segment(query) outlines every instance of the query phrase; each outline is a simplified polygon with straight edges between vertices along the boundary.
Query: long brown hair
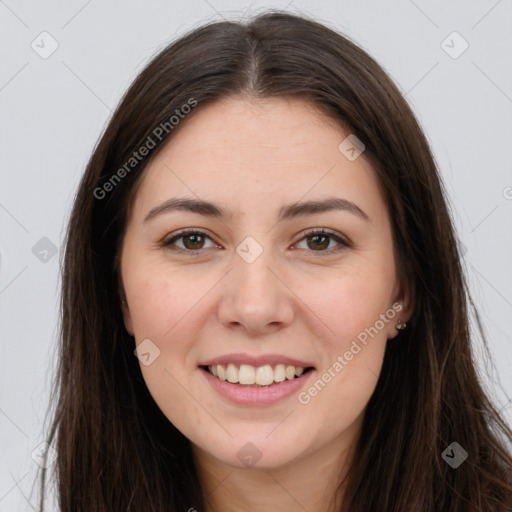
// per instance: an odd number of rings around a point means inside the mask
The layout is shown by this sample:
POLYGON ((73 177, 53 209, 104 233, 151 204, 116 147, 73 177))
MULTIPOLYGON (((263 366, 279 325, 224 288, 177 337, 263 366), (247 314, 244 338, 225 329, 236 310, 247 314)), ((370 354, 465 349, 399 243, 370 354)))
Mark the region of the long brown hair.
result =
MULTIPOLYGON (((62 273, 60 356, 52 396, 55 406, 48 442, 55 438, 57 495, 61 512, 174 511, 205 510, 189 442, 162 413, 146 388, 134 350, 134 339, 125 332, 120 304, 118 259, 129 208, 145 167, 184 121, 172 127, 171 117, 195 102, 194 109, 228 95, 247 95, 253 98, 300 96, 315 104, 361 140, 382 184, 392 221, 400 279, 407 282, 416 304, 409 329, 387 346, 381 375, 367 409, 353 464, 348 475, 342 511, 489 512, 512 506, 511 455, 506 444, 512 440, 511 430, 485 394, 477 375, 470 343, 469 310, 475 314, 484 346, 485 338, 467 288, 443 187, 425 136, 403 96, 380 66, 362 49, 342 35, 309 18, 270 11, 246 23, 216 22, 195 29, 156 55, 127 90, 93 152, 79 186, 69 224, 62 273), (468 459, 455 470, 442 459, 442 452, 455 441, 468 453, 468 459), (135 150, 148 145, 149 137, 155 143, 146 158, 130 161, 135 150)), ((41 477, 41 507, 43 511, 46 470, 41 477)))

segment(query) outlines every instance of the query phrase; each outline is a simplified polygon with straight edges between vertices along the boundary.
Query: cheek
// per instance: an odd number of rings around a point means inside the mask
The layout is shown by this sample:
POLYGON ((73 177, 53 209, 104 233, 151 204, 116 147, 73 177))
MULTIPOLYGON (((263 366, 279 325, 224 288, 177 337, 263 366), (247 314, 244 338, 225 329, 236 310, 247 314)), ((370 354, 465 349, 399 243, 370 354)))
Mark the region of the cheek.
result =
POLYGON ((148 338, 159 349, 158 356, 154 357, 156 348, 149 344, 152 361, 146 366, 141 359, 140 367, 146 385, 157 405, 171 422, 182 431, 187 432, 191 429, 191 425, 200 423, 202 418, 199 405, 192 398, 187 390, 191 372, 196 367, 188 366, 191 349, 196 338, 193 329, 198 324, 195 312, 200 309, 198 302, 211 286, 211 283, 192 283, 186 272, 174 272, 171 277, 156 264, 152 268, 138 269, 127 273, 128 277, 124 284, 129 301, 135 337, 138 345, 148 338))
POLYGON ((156 265, 140 271, 134 271, 125 282, 125 288, 130 301, 130 308, 135 334, 137 340, 141 337, 154 337, 163 341, 192 310, 200 298, 206 294, 210 285, 206 278, 196 282, 185 272, 168 272, 156 265))
POLYGON ((322 343, 322 366, 317 377, 299 397, 299 401, 310 416, 324 418, 318 426, 318 436, 336 435, 340 430, 347 429, 364 410, 374 391, 381 371, 387 340, 387 329, 394 313, 389 306, 391 292, 387 282, 368 279, 368 275, 362 276, 351 275, 335 283, 314 298, 316 311, 322 312, 322 318, 329 327, 329 334, 324 338, 318 338, 322 343))
POLYGON ((322 352, 322 367, 317 379, 302 397, 301 404, 310 401, 311 410, 324 417, 334 425, 346 421, 346 427, 363 410, 374 391, 381 369, 387 341, 388 331, 395 315, 391 302, 395 278, 393 261, 374 257, 370 259, 360 259, 352 265, 345 265, 342 273, 333 274, 320 286, 319 280, 303 283, 302 296, 307 296, 310 309, 320 316, 323 322, 328 328, 324 329, 325 336, 318 336, 322 352))
POLYGON ((388 268, 384 268, 380 264, 344 268, 343 272, 337 273, 332 273, 324 279, 317 279, 303 280, 301 289, 298 293, 305 301, 309 307, 323 322, 333 339, 333 343, 340 349, 366 329, 374 325, 381 315, 390 309, 394 283, 394 272, 388 268))
POLYGON ((197 342, 201 337, 200 331, 214 313, 208 305, 208 295, 219 279, 212 273, 198 275, 187 268, 170 270, 158 264, 135 270, 131 273, 127 272, 128 278, 124 283, 130 306, 130 312, 135 338, 138 344, 148 338, 160 349, 160 355, 150 367, 142 367, 145 378, 152 379, 157 367, 164 378, 168 378, 162 372, 168 370, 181 378, 188 377, 196 368, 195 364, 199 356, 197 342))

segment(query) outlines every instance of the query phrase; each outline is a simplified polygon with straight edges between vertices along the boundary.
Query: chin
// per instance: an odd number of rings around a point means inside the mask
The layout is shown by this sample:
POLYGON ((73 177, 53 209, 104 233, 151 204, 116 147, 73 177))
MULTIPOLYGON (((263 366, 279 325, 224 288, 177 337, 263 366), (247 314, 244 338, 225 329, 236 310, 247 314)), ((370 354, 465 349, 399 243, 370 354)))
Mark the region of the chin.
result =
POLYGON ((225 442, 224 446, 217 444, 218 450, 207 450, 210 455, 225 464, 240 469, 271 470, 283 467, 291 463, 298 458, 302 453, 298 448, 296 443, 288 443, 284 445, 281 441, 266 439, 263 436, 255 437, 253 442, 250 438, 240 439, 230 439, 225 442))

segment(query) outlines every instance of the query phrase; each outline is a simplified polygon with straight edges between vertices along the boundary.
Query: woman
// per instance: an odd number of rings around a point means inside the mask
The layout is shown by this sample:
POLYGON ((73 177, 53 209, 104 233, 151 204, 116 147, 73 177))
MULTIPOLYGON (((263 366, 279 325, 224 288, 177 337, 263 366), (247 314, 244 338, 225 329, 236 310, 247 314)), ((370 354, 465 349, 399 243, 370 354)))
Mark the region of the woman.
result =
POLYGON ((244 24, 225 22, 200 27, 166 48, 143 70, 123 98, 90 159, 77 193, 69 227, 63 272, 61 352, 55 414, 50 436, 57 451, 58 493, 61 511, 286 511, 512 511, 511 455, 507 447, 512 433, 480 387, 470 347, 468 297, 457 244, 437 170, 425 138, 403 96, 375 61, 348 39, 309 19, 271 12, 244 24))

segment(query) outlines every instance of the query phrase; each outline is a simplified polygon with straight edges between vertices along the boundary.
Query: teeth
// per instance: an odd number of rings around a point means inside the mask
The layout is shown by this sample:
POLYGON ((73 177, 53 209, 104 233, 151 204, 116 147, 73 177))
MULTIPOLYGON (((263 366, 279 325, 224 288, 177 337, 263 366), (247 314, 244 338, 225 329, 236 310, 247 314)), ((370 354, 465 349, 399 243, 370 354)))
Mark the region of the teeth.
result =
POLYGON ((238 382, 241 384, 248 385, 256 383, 256 375, 255 368, 249 365, 241 364, 238 377, 238 382))
MULTIPOLYGON (((221 380, 225 381, 226 379, 226 372, 223 366, 221 365, 214 365, 217 367, 218 377, 221 380)), ((210 366, 209 368, 213 375, 212 367, 210 366)))
POLYGON ((286 377, 284 364, 279 364, 275 366, 274 375, 274 379, 276 382, 280 382, 284 381, 286 377))
POLYGON ((274 373, 272 368, 270 365, 266 365, 257 368, 256 373, 256 384, 264 386, 269 385, 273 383, 274 379, 274 373))
POLYGON ((212 365, 207 367, 210 373, 221 380, 226 380, 231 383, 238 383, 242 385, 253 385, 268 386, 276 382, 278 383, 287 380, 292 380, 296 377, 300 377, 304 372, 304 368, 290 365, 278 364, 274 367, 268 364, 259 367, 243 364, 239 366, 231 363, 227 365, 212 365))
POLYGON ((295 376, 295 367, 293 366, 287 366, 285 372, 286 377, 288 380, 292 380, 295 376))
POLYGON ((228 382, 233 383, 237 383, 238 381, 238 371, 235 365, 230 363, 229 365, 228 363, 226 374, 228 382))

